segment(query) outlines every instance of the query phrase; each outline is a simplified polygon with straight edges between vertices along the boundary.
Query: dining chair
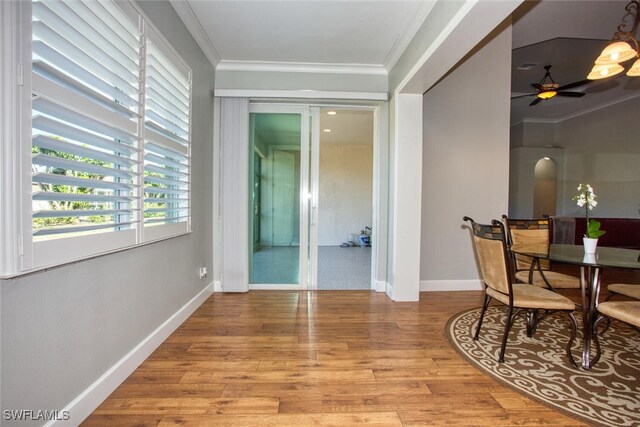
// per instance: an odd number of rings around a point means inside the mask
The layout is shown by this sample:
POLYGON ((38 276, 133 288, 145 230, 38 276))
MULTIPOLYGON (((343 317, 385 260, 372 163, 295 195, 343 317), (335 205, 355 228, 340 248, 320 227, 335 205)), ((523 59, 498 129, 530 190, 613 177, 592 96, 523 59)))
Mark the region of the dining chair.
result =
POLYGON ((576 336, 577 324, 573 311, 577 308, 571 300, 553 291, 526 283, 514 283, 510 265, 504 225, 499 220, 494 220, 489 224, 478 224, 471 218, 466 216, 462 219, 471 223, 473 235, 473 241, 484 285, 484 299, 479 320, 473 339, 478 340, 485 313, 489 304, 493 299, 507 306, 507 313, 505 319, 505 324, 498 361, 502 363, 504 359, 508 335, 516 316, 522 313, 526 313, 527 325, 527 336, 533 336, 537 323, 547 316, 558 312, 566 314, 570 321, 571 327, 571 334, 566 349, 566 354, 572 366, 577 367, 576 363, 571 353, 571 347, 576 336), (544 310, 544 314, 539 317, 539 310, 544 310))
MULTIPOLYGON (((580 281, 579 277, 553 271, 550 270, 550 262, 547 260, 539 260, 539 269, 535 265, 532 271, 532 258, 523 255, 513 254, 513 260, 515 267, 515 279, 522 283, 530 283, 556 291, 556 289, 580 289, 580 281)), ((509 245, 526 245, 539 246, 547 251, 550 243, 550 221, 548 218, 534 219, 511 219, 505 215, 501 216, 508 231, 507 241, 509 245)))
POLYGON ((610 293, 608 297, 607 296, 607 301, 616 294, 627 296, 636 299, 640 300, 640 285, 630 284, 622 284, 618 283, 616 284, 612 284, 608 285, 607 289, 610 293))
POLYGON ((606 301, 598 304, 596 308, 597 316, 593 326, 593 335, 595 344, 598 349, 597 354, 592 363, 595 364, 599 359, 601 355, 600 346, 600 339, 597 330, 601 323, 605 324, 600 334, 604 335, 610 326, 611 318, 616 319, 631 325, 636 331, 640 332, 640 301, 606 301))

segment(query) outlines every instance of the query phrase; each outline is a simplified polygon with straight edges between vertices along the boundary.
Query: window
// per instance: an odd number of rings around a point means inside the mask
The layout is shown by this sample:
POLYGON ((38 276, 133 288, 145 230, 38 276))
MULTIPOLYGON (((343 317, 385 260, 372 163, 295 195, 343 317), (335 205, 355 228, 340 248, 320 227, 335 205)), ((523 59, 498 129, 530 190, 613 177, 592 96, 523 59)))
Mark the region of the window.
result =
POLYGON ((25 231, 25 244, 32 244, 32 260, 24 265, 26 269, 64 262, 190 231, 190 142, 191 72, 184 62, 131 4, 111 1, 54 1, 32 1, 32 70, 31 201, 31 220, 25 231))
POLYGON ((155 42, 154 33, 150 33, 147 45, 145 105, 144 185, 144 226, 146 235, 155 235, 155 226, 173 224, 174 228, 183 228, 188 223, 190 198, 189 177, 190 93, 189 71, 174 65, 177 61, 168 59, 169 52, 163 53, 155 42))

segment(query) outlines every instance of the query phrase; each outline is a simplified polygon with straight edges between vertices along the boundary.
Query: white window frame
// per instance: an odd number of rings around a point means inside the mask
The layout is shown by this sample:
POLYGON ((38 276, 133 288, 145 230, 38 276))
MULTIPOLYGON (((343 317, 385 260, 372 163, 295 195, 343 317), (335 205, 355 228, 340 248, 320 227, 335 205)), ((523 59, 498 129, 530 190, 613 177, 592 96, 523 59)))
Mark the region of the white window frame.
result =
MULTIPOLYGON (((144 114, 137 123, 140 150, 135 189, 137 204, 140 209, 138 220, 131 229, 70 237, 65 237, 34 242, 32 232, 32 197, 31 160, 32 108, 31 104, 32 56, 32 2, 19 2, 0 2, 0 16, 1 30, 0 53, 3 57, 0 103, 0 167, 0 276, 6 278, 107 253, 117 252, 137 246, 186 234, 191 232, 191 174, 188 180, 188 215, 186 221, 143 227, 143 198, 144 114)), ((148 30, 154 32, 154 45, 173 61, 178 61, 177 66, 187 71, 189 84, 189 108, 188 169, 191 173, 193 97, 192 70, 161 33, 134 2, 117 2, 118 7, 142 30, 144 45, 148 30)), ((145 84, 143 79, 141 86, 141 109, 144 113, 145 84)), ((142 62, 143 71, 145 58, 142 62)))

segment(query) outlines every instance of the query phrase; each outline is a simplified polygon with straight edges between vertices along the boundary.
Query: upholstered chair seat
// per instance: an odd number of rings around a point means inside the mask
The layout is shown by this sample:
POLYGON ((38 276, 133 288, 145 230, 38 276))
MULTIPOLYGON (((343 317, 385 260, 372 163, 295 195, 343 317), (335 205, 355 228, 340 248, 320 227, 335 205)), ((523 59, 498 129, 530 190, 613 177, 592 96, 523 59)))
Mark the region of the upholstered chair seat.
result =
MULTIPOLYGON (((513 295, 513 306, 521 308, 528 308, 548 310, 575 310, 575 304, 569 299, 561 295, 539 287, 528 284, 517 283, 512 285, 513 295)), ((492 289, 488 287, 487 294, 493 298, 507 305, 509 304, 509 296, 492 289)))
POLYGON ((534 270, 532 280, 529 282, 529 271, 519 271, 515 273, 516 280, 522 283, 532 283, 537 286, 547 288, 547 285, 544 279, 546 279, 555 288, 559 289, 580 288, 580 278, 562 273, 546 270, 544 270, 542 274, 544 274, 544 278, 543 278, 539 270, 534 270))
POLYGON ((607 287, 608 291, 640 300, 640 285, 628 284, 611 284, 607 287))
POLYGON ((636 328, 640 327, 640 301, 609 301, 598 304, 597 311, 606 316, 617 319, 635 326, 636 328))

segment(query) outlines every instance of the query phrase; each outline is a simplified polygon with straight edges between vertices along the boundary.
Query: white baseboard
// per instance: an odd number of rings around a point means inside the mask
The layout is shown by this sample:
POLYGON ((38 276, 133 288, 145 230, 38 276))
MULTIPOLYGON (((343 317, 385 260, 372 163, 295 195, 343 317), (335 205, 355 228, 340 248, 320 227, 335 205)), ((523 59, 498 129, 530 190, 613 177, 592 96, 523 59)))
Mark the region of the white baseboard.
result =
POLYGON ((393 299, 393 288, 391 284, 387 282, 384 282, 385 286, 385 292, 390 299, 393 299))
POLYGON ((479 291, 483 290, 483 285, 480 279, 472 279, 470 280, 426 280, 420 281, 420 292, 441 291, 471 291, 469 290, 479 291))
POLYGON ((373 289, 377 292, 386 292, 387 287, 387 283, 385 281, 381 281, 377 280, 379 281, 375 281, 375 289, 373 289))
POLYGON ((223 292, 222 282, 218 280, 214 281, 213 282, 213 292, 219 293, 217 292, 223 292))
POLYGON ((50 421, 44 425, 48 427, 55 426, 77 426, 97 408, 133 371, 210 296, 213 291, 214 284, 213 281, 145 338, 128 353, 65 407, 61 412, 70 414, 69 420, 50 421))

